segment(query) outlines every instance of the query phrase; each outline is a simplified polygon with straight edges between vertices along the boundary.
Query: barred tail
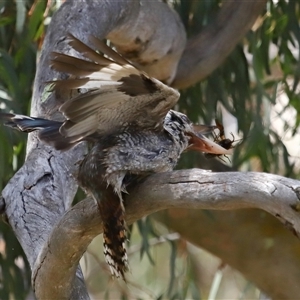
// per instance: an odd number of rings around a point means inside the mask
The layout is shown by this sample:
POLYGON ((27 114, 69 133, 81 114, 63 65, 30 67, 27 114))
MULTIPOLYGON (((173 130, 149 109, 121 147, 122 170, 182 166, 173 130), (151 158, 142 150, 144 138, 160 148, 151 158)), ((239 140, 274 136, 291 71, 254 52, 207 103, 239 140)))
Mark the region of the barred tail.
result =
POLYGON ((103 225, 103 243, 104 253, 105 259, 110 268, 113 277, 122 277, 125 281, 125 274, 129 269, 128 259, 125 245, 126 239, 126 232, 125 213, 124 208, 120 201, 121 201, 117 195, 113 191, 107 192, 98 203, 99 208, 102 219, 103 225))

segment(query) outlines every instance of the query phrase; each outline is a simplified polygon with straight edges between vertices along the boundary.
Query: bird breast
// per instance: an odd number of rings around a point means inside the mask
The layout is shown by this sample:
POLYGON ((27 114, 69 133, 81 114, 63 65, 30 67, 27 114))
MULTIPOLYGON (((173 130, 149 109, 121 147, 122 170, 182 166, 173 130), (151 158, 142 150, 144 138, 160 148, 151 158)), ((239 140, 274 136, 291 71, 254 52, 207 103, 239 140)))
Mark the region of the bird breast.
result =
POLYGON ((176 164, 182 151, 181 149, 177 147, 172 138, 165 132, 159 134, 152 132, 145 131, 143 132, 124 132, 118 136, 118 142, 113 146, 107 149, 106 155, 104 161, 107 166, 107 173, 110 173, 121 170, 126 171, 132 174, 151 173, 171 171, 176 164))
POLYGON ((176 164, 183 149, 174 140, 167 132, 163 131, 159 133, 147 131, 139 132, 130 131, 132 132, 124 132, 120 134, 99 139, 87 155, 81 164, 78 177, 80 185, 88 191, 95 190, 96 187, 102 185, 106 187, 108 183, 115 188, 120 189, 120 184, 123 180, 126 174, 146 175, 150 173, 155 173, 171 171, 176 164))

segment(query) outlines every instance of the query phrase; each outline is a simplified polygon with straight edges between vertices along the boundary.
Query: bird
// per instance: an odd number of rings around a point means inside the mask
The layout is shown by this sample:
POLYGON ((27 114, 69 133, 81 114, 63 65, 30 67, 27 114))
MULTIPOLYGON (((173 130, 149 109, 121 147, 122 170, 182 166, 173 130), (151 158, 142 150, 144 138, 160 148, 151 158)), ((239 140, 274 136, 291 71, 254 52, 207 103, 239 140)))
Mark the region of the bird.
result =
POLYGON ((78 53, 78 57, 53 51, 49 62, 52 69, 68 75, 62 79, 48 82, 53 90, 76 91, 77 95, 67 100, 58 108, 66 120, 59 121, 4 112, 0 112, 0 118, 5 125, 24 132, 37 131, 39 139, 57 150, 65 151, 86 140, 91 145, 86 156, 80 163, 77 178, 78 184, 97 202, 103 225, 103 246, 105 258, 113 277, 126 279, 124 274, 130 269, 126 249, 126 231, 124 197, 132 176, 142 177, 154 173, 167 172, 173 170, 182 152, 192 150, 220 155, 230 154, 231 152, 203 135, 214 130, 215 126, 193 124, 185 114, 172 109, 179 99, 179 92, 156 79, 148 75, 119 54, 104 42, 93 36, 90 37, 91 47, 70 33, 65 38, 67 43, 78 53))

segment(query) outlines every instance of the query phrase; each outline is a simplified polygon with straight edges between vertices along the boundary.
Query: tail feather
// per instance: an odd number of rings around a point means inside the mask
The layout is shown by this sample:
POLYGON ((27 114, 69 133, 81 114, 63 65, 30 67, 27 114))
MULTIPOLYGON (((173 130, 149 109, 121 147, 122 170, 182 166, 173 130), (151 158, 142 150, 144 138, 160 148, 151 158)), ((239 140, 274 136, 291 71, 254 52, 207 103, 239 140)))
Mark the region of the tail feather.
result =
POLYGON ((99 208, 102 219, 103 225, 103 241, 104 253, 105 259, 109 266, 111 272, 113 276, 118 278, 121 277, 125 280, 125 274, 129 269, 128 259, 126 249, 126 232, 125 213, 124 208, 120 201, 119 197, 114 193, 110 186, 104 193, 102 199, 98 203, 99 208))

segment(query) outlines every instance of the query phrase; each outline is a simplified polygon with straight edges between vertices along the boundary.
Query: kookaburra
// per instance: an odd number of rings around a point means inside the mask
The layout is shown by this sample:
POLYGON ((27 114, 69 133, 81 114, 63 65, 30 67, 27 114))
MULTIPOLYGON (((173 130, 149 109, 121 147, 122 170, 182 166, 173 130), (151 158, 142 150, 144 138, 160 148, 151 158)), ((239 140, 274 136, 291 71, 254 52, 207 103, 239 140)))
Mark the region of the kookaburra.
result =
POLYGON ((124 277, 124 273, 128 270, 128 263, 125 245, 126 240, 123 197, 130 176, 143 176, 152 173, 172 171, 182 152, 188 149, 193 149, 203 152, 217 154, 230 154, 231 150, 226 149, 205 137, 203 133, 213 130, 212 126, 193 125, 186 115, 170 109, 178 102, 179 94, 176 90, 149 76, 134 66, 104 43, 92 36, 91 41, 97 50, 97 52, 70 34, 67 38, 69 43, 84 59, 79 58, 60 53, 52 53, 50 64, 53 69, 70 75, 67 79, 54 81, 54 89, 77 90, 78 95, 65 101, 59 109, 66 119, 62 122, 8 113, 1 113, 1 117, 7 125, 25 132, 38 131, 38 135, 41 140, 59 150, 66 150, 83 141, 88 141, 91 145, 89 152, 79 166, 78 182, 81 187, 97 201, 103 224, 104 250, 105 258, 114 277, 124 277))

